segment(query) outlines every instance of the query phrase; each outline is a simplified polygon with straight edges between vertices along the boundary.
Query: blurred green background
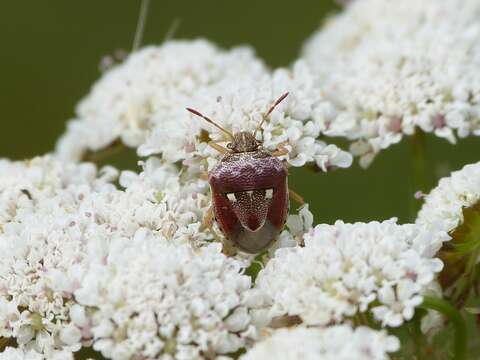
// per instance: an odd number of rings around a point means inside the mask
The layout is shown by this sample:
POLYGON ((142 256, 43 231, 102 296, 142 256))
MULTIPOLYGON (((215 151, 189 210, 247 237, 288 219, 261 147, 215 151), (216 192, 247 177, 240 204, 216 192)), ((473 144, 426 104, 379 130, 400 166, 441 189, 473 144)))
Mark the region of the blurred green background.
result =
MULTIPOLYGON (((60 0, 38 1, 3 1, 0 7, 0 41, 2 45, 0 60, 1 77, 0 86, 0 104, 2 124, 0 135, 0 157, 21 159, 51 151, 59 135, 64 131, 66 121, 73 116, 75 105, 100 75, 98 64, 102 57, 113 53, 118 49, 130 50, 135 30, 140 0, 85 0, 80 2, 60 0)), ((319 26, 326 15, 338 10, 332 1, 300 0, 285 2, 266 0, 222 1, 218 0, 190 1, 166 1, 152 0, 143 43, 148 44, 160 43, 175 20, 180 22, 175 38, 207 37, 225 48, 240 44, 250 44, 271 67, 287 65, 295 59, 305 39, 319 26)), ((351 169, 326 174, 314 173, 304 169, 292 171, 291 186, 309 202, 318 222, 332 222, 339 218, 348 221, 383 219, 395 216, 406 222, 411 216, 413 190, 419 190, 413 187, 410 139, 405 139, 402 143, 383 152, 368 170, 360 170, 357 164, 351 169)), ((432 186, 439 176, 443 176, 467 163, 477 161, 480 153, 479 139, 467 139, 454 147, 443 140, 428 136, 426 158, 429 177, 425 190, 432 186)), ((125 167, 136 163, 131 154, 119 154, 114 162, 125 167)))

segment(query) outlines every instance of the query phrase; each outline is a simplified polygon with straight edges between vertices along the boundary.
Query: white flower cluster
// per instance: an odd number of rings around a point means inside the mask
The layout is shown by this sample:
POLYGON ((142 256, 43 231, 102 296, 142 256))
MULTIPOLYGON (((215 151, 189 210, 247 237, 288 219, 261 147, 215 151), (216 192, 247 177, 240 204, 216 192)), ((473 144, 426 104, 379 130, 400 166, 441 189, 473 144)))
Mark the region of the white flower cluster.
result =
POLYGON ((58 351, 51 354, 47 357, 33 350, 28 350, 17 348, 7 347, 4 351, 0 353, 0 360, 73 360, 74 358, 72 353, 64 351, 58 351))
MULTIPOLYGON (((349 138, 353 154, 361 156, 361 164, 366 167, 379 151, 414 133, 416 127, 454 142, 456 138, 480 133, 480 56, 480 3, 476 0, 413 1, 358 0, 350 5, 307 43, 303 57, 288 68, 270 70, 246 47, 225 51, 204 40, 170 42, 138 51, 106 73, 82 102, 54 154, 22 162, 0 161, 0 341, 14 340, 18 348, 6 347, 0 359, 73 359, 73 353, 88 345, 112 360, 175 359, 222 359, 247 349, 241 359, 385 359, 400 347, 397 339, 384 332, 348 325, 350 317, 367 321, 371 315, 384 326, 396 327, 411 319, 423 296, 435 288, 435 277, 444 264, 434 257, 453 229, 463 222, 462 210, 480 203, 480 163, 470 165, 446 178, 428 195, 415 224, 398 225, 395 219, 381 222, 313 226, 313 217, 307 206, 288 218, 286 227, 255 281, 245 273, 253 257, 227 256, 222 253, 221 234, 208 226, 209 188, 204 172, 214 166, 219 156, 208 141, 227 142, 221 131, 185 110, 193 107, 231 132, 254 131, 275 99, 289 91, 289 96, 273 111, 257 137, 269 151, 285 147, 289 152, 282 158, 294 167, 311 163, 323 170, 351 165, 353 155, 323 141, 323 135, 349 138), (119 143, 135 149, 144 158, 141 173, 96 167, 79 161, 119 143), (296 328, 272 330, 287 321, 302 322, 296 328)), ((432 324, 425 321, 424 330, 431 330, 432 324)))
MULTIPOLYGON (((207 245, 212 236, 200 226, 206 207, 205 180, 185 181, 176 169, 154 158, 147 161, 141 174, 123 173, 119 182, 127 189, 119 190, 110 183, 118 173, 109 167, 99 172, 90 164, 65 164, 49 156, 25 162, 1 161, 2 179, 0 194, 3 200, 0 239, 0 278, 4 280, 0 289, 0 337, 15 337, 20 347, 15 356, 52 358, 66 356, 88 343, 111 359, 130 359, 139 354, 147 358, 206 358, 248 347, 256 340, 259 327, 267 324, 273 316, 298 315, 308 325, 328 324, 367 309, 375 299, 381 304, 372 308, 374 315, 386 325, 396 326, 412 316, 413 309, 421 300, 420 293, 442 264, 430 258, 432 245, 442 240, 414 225, 398 225, 392 220, 383 223, 320 225, 304 236, 305 247, 281 248, 260 274, 253 290, 250 277, 241 274, 249 262, 224 256, 218 243, 207 245)), ((312 219, 307 206, 298 215, 290 218, 290 226, 295 236, 311 227, 312 219)))
POLYGON ((221 254, 221 244, 213 244, 194 251, 189 245, 172 245, 155 236, 150 231, 141 231, 132 239, 116 242, 112 247, 106 264, 96 264, 87 270, 80 289, 74 294, 79 303, 94 308, 89 325, 93 334, 94 348, 110 359, 131 359, 140 356, 147 359, 189 359, 212 358, 217 354, 232 353, 252 342, 257 336, 255 321, 255 309, 262 305, 262 297, 251 289, 251 277, 242 274, 244 263, 221 254))
MULTIPOLYGON (((429 226, 433 226, 443 232, 451 234, 464 223, 464 210, 470 208, 480 209, 480 162, 464 166, 462 169, 451 173, 449 177, 441 178, 437 186, 424 198, 424 203, 417 216, 416 223, 420 225, 429 226)), ((430 311, 422 320, 422 330, 424 333, 433 334, 444 325, 444 318, 439 312, 430 311)), ((432 289, 435 297, 442 297, 442 289, 440 284, 436 284, 436 288, 432 289)), ((437 245, 437 250, 441 250, 441 243, 437 245)), ((450 283, 446 287, 451 287, 450 283)), ((464 263, 468 263, 465 259, 464 263)))
MULTIPOLYGON (((480 162, 464 166, 463 169, 451 173, 449 177, 442 178, 436 187, 425 197, 425 201, 417 216, 416 223, 421 225, 434 226, 444 232, 452 234, 456 229, 464 223, 464 209, 475 207, 476 209, 480 209, 480 162)), ((443 317, 437 312, 430 311, 422 320, 422 331, 426 333, 435 333, 444 323, 443 317)), ((434 294, 438 297, 442 297, 442 290, 439 284, 434 294)), ((440 250, 442 244, 438 244, 437 250, 440 250)))
POLYGON ((245 360, 262 360, 266 359, 285 360, 295 360, 299 359, 306 360, 382 360, 389 359, 388 353, 397 351, 400 345, 398 339, 392 336, 388 336, 385 331, 379 332, 366 327, 361 327, 354 329, 347 325, 336 325, 326 328, 311 328, 299 327, 291 329, 281 329, 274 332, 271 337, 259 342, 240 359, 245 360))
MULTIPOLYGON (((85 242, 94 214, 88 212, 89 203, 80 204, 83 197, 95 191, 100 192, 109 187, 108 181, 117 175, 110 169, 105 169, 103 176, 98 176, 95 167, 90 164, 61 164, 48 157, 21 162, 0 161, 0 251, 0 336, 5 338, 14 337, 19 346, 52 356, 59 349, 74 351, 80 348, 79 341, 70 341, 69 335, 62 332, 69 321, 69 308, 73 303, 71 290, 60 286, 59 281, 64 273, 73 274, 81 270, 78 265, 87 250, 85 242)), ((107 230, 90 235, 102 237, 107 230)), ((71 285, 75 286, 73 279, 71 285)))
MULTIPOLYGON (((200 40, 191 42, 185 41, 171 42, 159 47, 147 47, 129 57, 125 63, 107 72, 93 88, 91 93, 78 105, 77 116, 68 126, 68 131, 60 141, 59 152, 68 159, 80 159, 85 150, 98 150, 107 146, 119 138, 125 145, 136 148, 146 143, 166 126, 160 145, 179 143, 188 144, 188 140, 194 138, 197 127, 191 122, 179 121, 186 118, 185 107, 190 105, 191 97, 202 88, 212 86, 222 80, 227 80, 242 74, 248 74, 252 76, 259 76, 265 72, 262 62, 255 58, 250 48, 237 48, 224 53, 207 41, 200 40), (180 138, 176 138, 182 126, 184 135, 180 138)), ((143 149, 142 155, 149 151, 143 149)))
POLYGON ((430 192, 425 198, 425 202, 418 214, 416 222, 419 224, 432 224, 438 227, 443 231, 450 232, 454 230, 463 223, 463 209, 478 205, 480 200, 480 162, 467 165, 462 169, 454 172, 448 177, 441 179, 437 187, 430 192))
POLYGON ((401 140, 403 134, 412 135, 416 127, 453 142, 470 134, 480 135, 480 76, 478 70, 480 63, 480 3, 476 0, 421 0, 386 1, 382 0, 355 1, 311 38, 305 47, 303 57, 318 79, 326 98, 335 105, 336 110, 326 124, 325 135, 346 137, 354 141, 351 150, 354 154, 362 156, 361 165, 368 166, 377 152, 401 140))
MULTIPOLYGON (((118 359, 124 359, 127 345, 119 340, 122 331, 133 332, 141 345, 130 344, 133 354, 143 351, 151 354, 151 338, 142 338, 140 324, 151 326, 144 318, 154 311, 148 306, 144 309, 139 303, 158 303, 157 319, 163 324, 154 335, 161 339, 175 341, 180 352, 209 352, 234 350, 255 336, 255 330, 250 322, 249 306, 257 301, 246 296, 250 286, 250 278, 239 274, 248 263, 239 260, 226 258, 220 251, 220 244, 205 245, 213 239, 208 230, 201 229, 207 202, 205 180, 183 182, 177 169, 152 158, 147 161, 141 174, 123 173, 120 180, 126 191, 116 189, 110 182, 118 173, 109 167, 98 172, 92 164, 66 164, 48 156, 25 162, 0 161, 0 195, 2 207, 0 213, 0 338, 15 338, 21 349, 32 350, 51 358, 60 351, 71 352, 94 341, 96 347, 118 359), (208 291, 210 304, 201 300, 199 290, 208 291), (108 281, 100 288, 106 292, 94 293, 94 287, 102 280, 108 281), (119 325, 109 333, 105 327, 107 323, 119 325), (187 346, 192 335, 198 343, 187 346), (184 303, 177 296, 182 289, 184 303), (175 315, 176 323, 165 316, 175 315), (140 302, 128 305, 128 301, 135 299, 140 302), (118 318, 131 310, 127 318, 118 318), (108 346, 107 335, 113 336, 108 346), (96 314, 92 309, 100 310, 101 316, 96 314), (206 315, 197 321, 199 314, 206 315), (159 302, 163 295, 165 302, 159 302)), ((158 341, 155 346, 161 349, 158 341)))
POLYGON ((119 140, 126 145, 137 149, 138 155, 143 156, 162 154, 163 159, 171 162, 182 161, 189 166, 205 159, 211 162, 215 151, 207 147, 203 129, 210 133, 210 138, 217 141, 224 139, 224 135, 215 128, 188 113, 184 108, 192 106, 230 131, 254 130, 275 99, 282 94, 289 91, 290 95, 271 116, 271 120, 264 126, 263 137, 265 147, 273 151, 280 145, 291 151, 285 158, 291 165, 301 166, 308 162, 313 162, 324 171, 332 167, 349 167, 352 161, 351 155, 334 145, 328 145, 318 139, 321 134, 323 119, 330 110, 328 103, 324 102, 312 76, 303 62, 298 62, 290 69, 281 69, 271 72, 255 57, 249 48, 238 48, 228 51, 221 51, 205 40, 169 42, 158 47, 149 47, 133 54, 122 64, 109 71, 94 87, 92 91, 78 106, 76 118, 70 122, 67 131, 58 144, 57 151, 60 156, 69 160, 79 160, 89 151, 96 151, 107 147, 119 140))
POLYGON ((119 181, 121 186, 125 188, 126 197, 122 191, 122 197, 127 202, 120 205, 118 216, 125 221, 132 221, 133 230, 139 227, 145 227, 158 232, 172 243, 188 243, 197 248, 211 241, 215 235, 205 228, 204 219, 207 212, 211 205, 208 184, 205 180, 191 174, 187 171, 179 171, 175 166, 167 164, 156 158, 151 157, 144 162, 140 163, 143 167, 143 171, 139 174, 129 171, 122 172, 119 181), (129 208, 129 213, 119 213, 129 208))
POLYGON ((395 218, 381 223, 376 222, 348 224, 339 221, 332 225, 319 225, 304 236, 305 247, 285 248, 278 250, 273 258, 259 274, 256 283, 258 289, 265 292, 270 298, 269 306, 270 316, 298 316, 306 325, 324 325, 341 322, 345 317, 353 317, 356 313, 371 310, 375 318, 385 325, 395 327, 412 318, 415 307, 422 302, 421 292, 432 282, 436 273, 442 269, 442 262, 438 259, 432 259, 434 251, 447 235, 443 233, 415 225, 397 225, 395 218))

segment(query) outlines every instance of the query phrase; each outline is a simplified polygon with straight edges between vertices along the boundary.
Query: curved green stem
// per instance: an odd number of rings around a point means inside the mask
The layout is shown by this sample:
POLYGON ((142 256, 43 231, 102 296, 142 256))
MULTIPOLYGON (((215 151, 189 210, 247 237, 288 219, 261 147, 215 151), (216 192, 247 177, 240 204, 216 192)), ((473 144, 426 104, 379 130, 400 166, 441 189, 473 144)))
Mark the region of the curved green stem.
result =
POLYGON ((414 346, 416 358, 416 360, 422 360, 426 359, 425 350, 426 343, 425 338, 421 330, 421 318, 425 315, 425 311, 419 308, 415 313, 415 315, 410 325, 411 327, 411 333, 413 337, 414 346))
POLYGON ((467 355, 467 332, 466 325, 459 311, 454 307, 443 299, 425 296, 422 305, 420 305, 421 308, 429 310, 434 310, 439 312, 446 316, 451 322, 454 328, 454 360, 465 360, 467 355))
POLYGON ((414 194, 418 191, 427 191, 428 185, 426 170, 425 141, 425 135, 423 131, 417 128, 411 139, 412 147, 412 174, 413 174, 411 199, 411 213, 412 221, 414 221, 420 206, 420 202, 414 198, 414 194))

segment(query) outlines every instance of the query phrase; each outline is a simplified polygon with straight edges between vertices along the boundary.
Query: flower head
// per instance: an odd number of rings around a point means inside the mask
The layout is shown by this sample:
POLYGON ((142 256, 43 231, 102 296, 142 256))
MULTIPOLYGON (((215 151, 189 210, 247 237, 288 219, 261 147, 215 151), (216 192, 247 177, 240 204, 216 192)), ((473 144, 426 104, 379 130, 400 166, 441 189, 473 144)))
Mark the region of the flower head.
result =
POLYGON ((330 20, 325 27, 315 34, 306 45, 303 56, 318 80, 326 99, 332 102, 336 109, 328 123, 327 135, 347 137, 353 141, 352 153, 362 156, 362 165, 367 166, 375 154, 391 145, 399 142, 404 134, 412 135, 416 126, 452 142, 471 134, 480 135, 480 76, 477 70, 480 63, 480 26, 478 22, 480 3, 475 0, 456 1, 416 0, 393 1, 366 0, 353 2, 341 13, 330 20))
MULTIPOLYGON (((63 336, 69 322, 69 309, 73 305, 72 290, 76 286, 75 277, 81 270, 79 264, 83 258, 96 249, 89 248, 85 241, 85 237, 94 236, 88 232, 93 231, 98 220, 90 210, 93 198, 85 199, 93 192, 108 192, 113 188, 109 181, 116 177, 116 172, 109 168, 98 174, 93 164, 62 164, 48 156, 23 162, 10 162, 3 159, 0 163, 0 196, 1 200, 0 219, 0 283, 0 335, 6 337, 14 337, 21 348, 32 349, 49 357, 59 350, 75 351, 80 348, 80 335, 63 336)), ((96 236, 103 238, 109 229, 98 226, 96 236)))
POLYGON ((442 178, 437 185, 424 199, 424 204, 418 214, 416 222, 419 224, 434 224, 446 232, 451 232, 463 223, 463 209, 472 207, 479 204, 480 198, 480 162, 467 165, 462 169, 454 172, 448 177, 442 178))
POLYGON ((451 240, 447 246, 438 245, 439 255, 445 263, 445 270, 440 274, 439 281, 443 289, 457 288, 452 298, 456 303, 461 303, 469 295, 470 287, 475 281, 464 281, 464 279, 475 278, 475 264, 478 263, 480 244, 478 237, 480 229, 480 163, 466 165, 463 169, 454 172, 448 177, 442 178, 436 188, 424 197, 425 201, 417 216, 416 223, 421 225, 434 226, 441 231, 450 235, 446 240, 451 240))
POLYGON ((69 123, 67 132, 58 144, 58 153, 66 159, 80 159, 87 150, 94 151, 104 148, 119 139, 127 146, 136 148, 143 144, 163 126, 166 140, 186 143, 195 136, 194 131, 189 132, 187 123, 181 120, 186 118, 185 107, 191 105, 191 97, 202 88, 211 86, 221 80, 227 80, 245 73, 255 76, 263 74, 265 70, 262 62, 256 59, 249 47, 237 48, 230 51, 222 51, 212 44, 203 40, 193 41, 173 41, 158 47, 148 47, 134 53, 122 64, 107 72, 93 88, 90 94, 78 105, 76 118, 69 123), (181 137, 178 132, 183 130, 181 137))
POLYGON ((196 250, 187 245, 173 245, 147 231, 139 230, 133 239, 120 239, 113 243, 106 264, 102 265, 93 264, 86 273, 81 286, 74 294, 79 303, 91 308, 89 321, 93 335, 94 347, 106 357, 114 359, 133 359, 136 355, 148 358, 196 359, 234 352, 244 347, 256 338, 255 309, 264 302, 258 292, 251 292, 251 278, 242 274, 245 263, 222 254, 220 244, 215 244, 196 250))
POLYGON ((347 360, 351 359, 366 360, 382 360, 389 359, 388 353, 397 351, 400 345, 398 339, 392 336, 388 336, 384 331, 375 331, 366 327, 361 327, 354 329, 347 325, 337 325, 325 328, 312 328, 298 327, 291 329, 281 329, 276 331, 269 337, 259 342, 240 359, 243 360, 259 360, 263 359, 290 360, 302 359, 309 360, 347 360))
POLYGON ((2 254, 0 261, 0 337, 15 337, 19 347, 33 349, 48 356, 59 350, 77 351, 85 342, 90 341, 90 329, 85 320, 84 310, 79 308, 74 293, 81 286, 87 267, 104 263, 110 255, 110 243, 120 239, 132 239, 139 232, 150 232, 172 244, 185 244, 194 248, 200 247, 212 241, 212 235, 203 229, 202 220, 208 204, 205 180, 182 181, 177 169, 152 158, 144 164, 144 170, 141 174, 123 173, 120 180, 126 190, 117 189, 111 182, 119 173, 110 167, 99 171, 91 164, 77 164, 65 163, 49 156, 24 162, 0 162, 1 177, 0 182, 0 250, 2 254))
POLYGON ((272 151, 281 146, 290 151, 284 158, 293 166, 302 166, 307 162, 314 163, 324 171, 332 167, 350 167, 353 156, 334 145, 328 145, 318 139, 322 132, 322 120, 329 109, 304 62, 298 62, 290 69, 280 69, 273 71, 267 70, 248 48, 239 48, 228 51, 220 50, 205 40, 192 41, 170 42, 160 46, 146 48, 134 54, 99 80, 90 93, 78 106, 76 118, 69 123, 68 130, 58 144, 57 152, 62 158, 77 160, 83 158, 88 151, 97 151, 120 141, 127 146, 136 148, 139 156, 161 155, 164 160, 171 162, 182 161, 185 166, 198 166, 201 161, 209 169, 214 163, 217 152, 207 146, 208 140, 225 141, 225 135, 212 126, 186 112, 185 107, 194 108, 209 117, 229 131, 254 131, 275 99, 285 92, 290 92, 289 96, 273 113, 258 135, 264 147, 272 151))
POLYGON ((270 298, 270 313, 271 317, 284 316, 297 316, 307 325, 323 325, 342 322, 345 317, 350 317, 359 312, 372 311, 376 319, 389 326, 398 326, 413 317, 413 309, 422 302, 421 294, 423 289, 432 282, 436 273, 442 269, 441 260, 431 258, 432 254, 430 249, 446 235, 415 225, 397 225, 395 219, 383 222, 346 224, 338 220, 333 226, 319 225, 304 236, 305 247, 300 247, 279 249, 273 258, 259 274, 256 282, 257 288, 265 292, 270 298))
POLYGON ((58 351, 51 354, 50 356, 46 357, 40 353, 33 350, 28 350, 17 348, 8 347, 0 353, 0 360, 73 360, 74 358, 72 353, 65 351, 58 351))

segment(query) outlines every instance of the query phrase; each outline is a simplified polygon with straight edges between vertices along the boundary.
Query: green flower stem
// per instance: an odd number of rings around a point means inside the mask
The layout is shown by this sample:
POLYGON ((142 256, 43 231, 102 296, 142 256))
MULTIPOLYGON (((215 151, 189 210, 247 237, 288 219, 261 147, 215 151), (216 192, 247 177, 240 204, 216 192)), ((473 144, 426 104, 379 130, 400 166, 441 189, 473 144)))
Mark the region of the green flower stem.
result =
POLYGON ((425 133, 421 130, 417 128, 411 138, 412 148, 412 191, 410 195, 411 197, 411 215, 412 221, 414 221, 418 212, 420 205, 420 201, 414 198, 414 194, 418 191, 428 191, 428 184, 426 172, 425 142, 425 133))
POLYGON ((465 322, 458 310, 446 301, 439 298, 425 296, 423 302, 420 307, 427 310, 434 310, 439 312, 446 316, 451 322, 454 328, 454 360, 465 360, 467 355, 467 331, 465 322))
POLYGON ((84 154, 82 161, 88 162, 92 162, 97 164, 103 161, 127 148, 122 142, 121 140, 116 140, 105 148, 97 151, 89 151, 84 154))
POLYGON ((411 334, 413 338, 415 350, 416 358, 418 360, 422 360, 426 359, 425 352, 425 337, 421 331, 421 319, 425 312, 420 308, 418 312, 417 310, 414 317, 410 325, 411 327, 411 334))

